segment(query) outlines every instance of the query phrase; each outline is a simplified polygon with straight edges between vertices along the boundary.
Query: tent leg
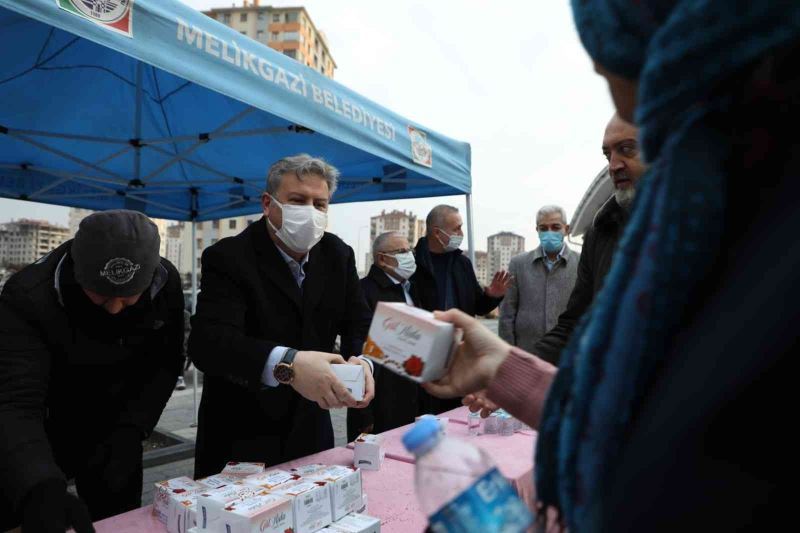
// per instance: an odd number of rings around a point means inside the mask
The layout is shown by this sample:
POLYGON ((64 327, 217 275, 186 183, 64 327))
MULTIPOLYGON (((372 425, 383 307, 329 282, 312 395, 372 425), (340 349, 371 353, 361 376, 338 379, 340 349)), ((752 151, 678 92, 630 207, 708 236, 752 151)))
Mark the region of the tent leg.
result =
MULTIPOLYGON (((192 237, 191 241, 192 251, 192 272, 191 277, 192 311, 192 315, 196 313, 197 295, 197 257, 196 234, 196 225, 193 220, 191 223, 192 237)), ((193 427, 196 427, 198 423, 198 406, 197 401, 198 379, 198 371, 195 365, 192 365, 193 381, 193 410, 194 420, 193 427)))
POLYGON ((466 195, 467 228, 468 234, 468 240, 469 258, 473 265, 475 265, 475 257, 474 234, 472 199, 471 192, 466 195))

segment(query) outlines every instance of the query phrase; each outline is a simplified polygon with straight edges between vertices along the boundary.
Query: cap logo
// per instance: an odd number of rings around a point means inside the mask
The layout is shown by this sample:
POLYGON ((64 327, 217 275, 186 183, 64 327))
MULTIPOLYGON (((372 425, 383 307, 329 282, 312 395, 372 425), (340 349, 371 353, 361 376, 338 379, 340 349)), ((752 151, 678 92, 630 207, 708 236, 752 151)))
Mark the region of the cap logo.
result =
POLYGON ((141 264, 136 264, 126 258, 115 258, 108 261, 105 266, 100 272, 100 276, 104 277, 110 282, 116 285, 122 285, 131 281, 137 271, 141 268, 141 264))

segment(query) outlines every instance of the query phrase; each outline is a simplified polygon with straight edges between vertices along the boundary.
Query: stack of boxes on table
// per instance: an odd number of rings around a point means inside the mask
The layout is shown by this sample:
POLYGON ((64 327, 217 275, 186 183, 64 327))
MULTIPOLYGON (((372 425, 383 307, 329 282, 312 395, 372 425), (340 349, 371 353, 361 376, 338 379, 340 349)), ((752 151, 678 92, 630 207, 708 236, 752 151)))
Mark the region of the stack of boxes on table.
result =
MULTIPOLYGON (((262 463, 229 463, 222 473, 197 481, 184 477, 158 483, 153 510, 170 533, 309 533, 317 531, 344 533, 371 533, 380 531, 380 520, 358 513, 366 508, 362 489, 361 470, 379 470, 384 459, 382 436, 362 435, 355 442, 354 467, 310 465, 288 471, 265 469, 262 463)), ((395 373, 417 382, 433 381, 443 376, 460 339, 452 324, 437 321, 431 313, 402 304, 379 302, 364 347, 364 354, 395 373)), ((363 367, 351 365, 334 365, 334 371, 355 398, 363 398, 363 367)), ((446 432, 447 418, 440 418, 442 429, 446 432)))
POLYGON ((290 470, 265 470, 264 463, 244 463, 230 462, 220 474, 197 480, 183 477, 157 483, 152 511, 165 526, 168 533, 309 533, 325 529, 338 533, 379 533, 381 520, 358 513, 365 510, 365 499, 362 488, 361 471, 354 467, 314 464, 290 470))

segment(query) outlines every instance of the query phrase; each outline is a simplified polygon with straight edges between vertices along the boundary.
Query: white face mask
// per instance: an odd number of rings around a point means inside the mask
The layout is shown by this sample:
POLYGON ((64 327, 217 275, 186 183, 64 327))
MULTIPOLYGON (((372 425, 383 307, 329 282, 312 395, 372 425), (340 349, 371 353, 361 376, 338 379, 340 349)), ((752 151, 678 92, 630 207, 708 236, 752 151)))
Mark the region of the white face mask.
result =
POLYGON ((440 242, 444 247, 446 252, 451 252, 459 249, 461 245, 463 240, 463 236, 459 235, 451 235, 447 233, 443 230, 436 228, 443 234, 448 236, 448 243, 444 244, 440 238, 440 242))
POLYGON ((276 229, 272 222, 268 220, 269 225, 275 232, 277 237, 290 249, 298 253, 306 253, 321 240, 327 225, 327 213, 321 211, 310 205, 290 205, 282 204, 270 194, 273 204, 277 205, 282 210, 282 225, 280 229, 276 229))
POLYGON ((397 259, 398 265, 392 268, 396 274, 404 280, 408 280, 416 272, 416 263, 414 255, 412 252, 398 253, 390 256, 397 259))

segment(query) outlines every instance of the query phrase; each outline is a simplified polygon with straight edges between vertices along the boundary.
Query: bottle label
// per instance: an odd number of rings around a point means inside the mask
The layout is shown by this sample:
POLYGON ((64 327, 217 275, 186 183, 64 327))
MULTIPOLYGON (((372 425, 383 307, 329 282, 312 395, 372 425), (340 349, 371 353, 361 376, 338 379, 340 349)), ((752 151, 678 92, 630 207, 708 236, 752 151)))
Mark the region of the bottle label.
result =
POLYGON ((500 473, 497 468, 493 468, 481 477, 470 487, 430 517, 430 528, 435 533, 516 533, 525 531, 532 523, 533 519, 532 515, 526 506, 519 498, 511 485, 500 473))

